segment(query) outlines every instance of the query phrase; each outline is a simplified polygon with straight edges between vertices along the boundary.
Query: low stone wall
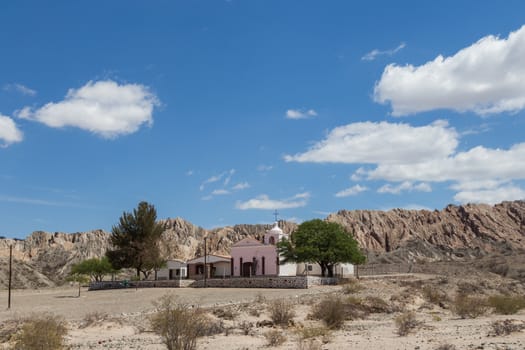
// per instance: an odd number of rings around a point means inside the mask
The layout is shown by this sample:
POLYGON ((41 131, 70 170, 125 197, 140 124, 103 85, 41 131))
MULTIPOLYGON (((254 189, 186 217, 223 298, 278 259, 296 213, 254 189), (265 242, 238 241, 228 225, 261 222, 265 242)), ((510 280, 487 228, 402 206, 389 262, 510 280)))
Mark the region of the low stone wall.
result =
POLYGON ((172 288, 187 287, 191 286, 194 282, 194 280, 183 279, 181 280, 175 280, 137 281, 113 281, 91 282, 88 289, 89 291, 96 290, 114 289, 133 288, 172 288))
MULTIPOLYGON (((239 278, 213 279, 208 279, 206 282, 206 286, 210 288, 266 288, 289 289, 305 289, 313 286, 337 284, 338 278, 331 278, 311 276, 275 276, 273 277, 261 277, 239 278)), ((204 280, 200 280, 193 282, 192 287, 204 288, 204 280)))

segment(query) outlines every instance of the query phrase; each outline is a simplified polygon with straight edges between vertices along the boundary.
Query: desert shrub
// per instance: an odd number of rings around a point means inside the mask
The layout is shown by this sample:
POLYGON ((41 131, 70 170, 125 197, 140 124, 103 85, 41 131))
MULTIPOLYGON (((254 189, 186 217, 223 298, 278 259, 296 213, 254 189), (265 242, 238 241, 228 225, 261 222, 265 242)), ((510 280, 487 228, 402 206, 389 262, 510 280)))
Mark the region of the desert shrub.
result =
POLYGON ((360 291, 364 288, 356 279, 349 279, 342 287, 342 292, 345 294, 352 294, 356 293, 360 291))
POLYGON ((19 350, 57 350, 66 348, 65 341, 65 337, 67 334, 66 322, 61 318, 57 316, 49 314, 43 314, 30 317, 24 321, 19 331, 14 337, 14 349, 19 350))
POLYGON ((191 308, 189 305, 178 302, 175 296, 171 295, 165 295, 153 304, 157 307, 158 312, 151 316, 150 320, 153 331, 161 336, 165 345, 167 346, 168 350, 192 350, 196 349, 196 342, 198 337, 203 335, 203 330, 206 326, 208 320, 203 311, 198 308, 191 308))
POLYGON ((475 293, 481 293, 483 292, 483 288, 481 285, 481 283, 475 284, 467 282, 459 282, 457 286, 457 293, 460 294, 469 295, 475 293))
POLYGON ((199 334, 199 336, 210 336, 218 334, 224 333, 226 332, 226 328, 222 319, 220 320, 216 320, 209 317, 205 314, 202 317, 202 323, 201 330, 199 334))
POLYGON ((520 331, 525 328, 525 323, 510 319, 495 321, 490 324, 491 330, 489 333, 490 336, 502 336, 511 334, 511 333, 520 331))
POLYGON ((287 327, 292 320, 295 315, 293 303, 289 301, 282 299, 277 299, 268 304, 268 310, 272 321, 275 325, 279 325, 285 327, 287 327))
POLYGON ((300 339, 307 339, 319 337, 327 337, 329 336, 331 332, 329 328, 323 327, 306 327, 298 329, 297 330, 296 332, 300 339))
POLYGON ((246 321, 241 321, 243 322, 239 323, 239 328, 243 333, 245 335, 249 335, 252 333, 253 323, 246 321))
POLYGON ((299 339, 297 345, 297 350, 321 350, 322 348, 322 344, 320 341, 313 339, 299 339))
POLYGON ((320 320, 330 329, 336 329, 341 328, 346 318, 345 305, 340 297, 335 295, 328 295, 326 297, 313 307, 312 318, 320 320))
POLYGON ((267 344, 268 346, 272 346, 273 347, 278 346, 282 344, 286 341, 286 338, 282 331, 276 329, 272 329, 264 334, 265 339, 266 337, 267 344))
POLYGON ((499 314, 508 315, 517 313, 521 309, 525 308, 525 297, 521 296, 494 295, 488 298, 488 305, 494 308, 494 311, 499 314))
POLYGON ((265 296, 260 292, 258 292, 255 297, 254 299, 254 303, 257 304, 263 304, 267 301, 265 296))
POLYGON ((456 346, 455 345, 446 343, 447 344, 441 344, 436 347, 435 350, 456 350, 456 346))
POLYGON ((219 318, 225 319, 228 320, 233 320, 238 316, 239 312, 235 310, 231 307, 228 307, 224 308, 217 308, 213 309, 212 313, 219 318))
POLYGON ((427 285, 423 287, 422 292, 424 299, 433 304, 439 305, 447 301, 448 299, 447 294, 441 290, 430 285, 427 285))
POLYGON ((397 329, 397 333, 401 336, 405 336, 418 327, 420 323, 417 321, 416 316, 414 312, 405 312, 395 318, 395 324, 397 329))
POLYGON ((486 312, 486 299, 481 297, 475 297, 464 294, 457 294, 455 298, 452 306, 452 310, 459 316, 464 319, 467 318, 474 318, 478 317, 482 315, 486 312))

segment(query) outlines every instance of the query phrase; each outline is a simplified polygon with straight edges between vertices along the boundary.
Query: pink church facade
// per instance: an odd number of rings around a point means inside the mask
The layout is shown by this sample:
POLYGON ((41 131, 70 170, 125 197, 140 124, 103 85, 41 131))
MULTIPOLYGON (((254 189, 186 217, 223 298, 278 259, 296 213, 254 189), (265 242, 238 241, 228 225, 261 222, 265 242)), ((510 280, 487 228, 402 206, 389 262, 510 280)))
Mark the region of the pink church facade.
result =
POLYGON ((263 243, 253 238, 246 238, 233 245, 231 249, 232 267, 232 276, 237 277, 268 276, 295 276, 297 268, 296 264, 280 264, 278 252, 276 245, 282 238, 287 237, 276 223, 274 227, 265 233, 263 243))

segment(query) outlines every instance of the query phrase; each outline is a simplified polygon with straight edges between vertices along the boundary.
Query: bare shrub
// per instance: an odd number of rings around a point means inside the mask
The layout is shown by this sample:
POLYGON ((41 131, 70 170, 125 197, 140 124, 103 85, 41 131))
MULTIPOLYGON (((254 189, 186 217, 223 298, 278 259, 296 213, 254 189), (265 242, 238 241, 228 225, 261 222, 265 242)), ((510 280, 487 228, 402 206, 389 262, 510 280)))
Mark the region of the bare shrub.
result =
POLYGON ((340 297, 335 295, 327 295, 326 297, 313 307, 312 314, 312 318, 320 320, 330 329, 337 329, 341 328, 346 318, 345 305, 340 297))
POLYGON ((457 286, 457 293, 460 294, 469 295, 475 293, 481 293, 483 292, 483 288, 479 283, 475 284, 467 282, 459 282, 457 286))
POLYGON ((435 287, 430 285, 427 285, 423 287, 422 292, 424 299, 432 304, 441 305, 445 302, 448 301, 448 297, 446 293, 443 291, 435 287))
POLYGON ((297 350, 321 350, 322 348, 322 344, 320 341, 313 339, 299 339, 297 345, 297 350))
POLYGON ((251 335, 252 333, 253 325, 254 327, 253 323, 246 321, 241 321, 243 322, 239 323, 239 328, 243 333, 245 335, 251 335))
POLYGON ((490 324, 491 330, 489 333, 490 336, 503 336, 511 334, 511 333, 520 331, 525 329, 525 323, 510 319, 495 321, 490 324))
POLYGON ((258 292, 255 297, 254 299, 254 303, 257 304, 262 304, 266 303, 267 300, 265 296, 260 292, 258 292))
POLYGON ((356 279, 349 279, 342 287, 342 292, 345 294, 352 294, 356 293, 360 291, 364 288, 356 279))
POLYGON ((499 314, 508 315, 517 313, 521 309, 525 308, 525 297, 521 296, 494 295, 488 298, 488 305, 494 308, 494 311, 499 314))
POLYGON ((186 304, 178 302, 175 296, 170 294, 162 296, 154 305, 158 308, 158 312, 151 316, 150 320, 153 331, 161 336, 165 345, 167 346, 168 350, 192 350, 196 349, 196 342, 198 337, 203 335, 203 329, 205 328, 207 320, 203 311, 199 308, 192 308, 186 304))
POLYGON ((397 333, 401 336, 405 336, 407 335, 414 330, 421 324, 417 321, 416 316, 414 312, 405 312, 395 318, 395 324, 397 329, 397 333))
POLYGON ((484 314, 487 308, 486 303, 486 299, 481 297, 475 297, 464 294, 457 294, 455 298, 452 306, 452 310, 459 316, 464 319, 467 318, 476 318, 484 314))
POLYGON ((265 337, 267 342, 267 345, 273 347, 278 346, 282 344, 286 341, 286 337, 282 331, 276 329, 272 329, 264 334, 265 337))
POLYGON ((40 350, 44 349, 49 350, 55 350, 66 349, 65 338, 67 334, 66 322, 60 317, 45 313, 47 314, 35 315, 30 317, 24 321, 19 331, 14 337, 14 349, 19 350, 40 350))
POLYGON ((455 345, 446 343, 447 344, 440 344, 437 348, 436 346, 435 350, 456 350, 456 346, 455 345))
POLYGON ((277 299, 268 304, 268 310, 272 321, 275 325, 279 325, 283 327, 287 327, 293 319, 295 315, 293 303, 289 301, 282 299, 277 299))
POLYGON ((223 308, 217 308, 213 309, 212 313, 219 318, 225 319, 228 320, 234 320, 239 314, 238 310, 237 312, 233 307, 227 307, 223 308))
POLYGON ((297 329, 297 331, 296 332, 300 339, 305 340, 303 339, 308 339, 312 338, 321 337, 325 338, 329 336, 331 332, 331 330, 325 327, 305 327, 303 328, 297 329))

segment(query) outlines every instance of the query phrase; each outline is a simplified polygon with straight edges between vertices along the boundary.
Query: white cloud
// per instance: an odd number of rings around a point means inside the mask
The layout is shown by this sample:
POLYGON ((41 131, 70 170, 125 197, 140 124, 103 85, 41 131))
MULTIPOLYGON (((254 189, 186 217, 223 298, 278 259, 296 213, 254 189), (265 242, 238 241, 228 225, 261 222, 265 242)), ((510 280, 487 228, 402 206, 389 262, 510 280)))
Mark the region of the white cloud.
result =
POLYGON ((506 181, 525 178, 525 156, 525 143, 514 145, 507 150, 486 148, 480 145, 464 152, 460 152, 444 157, 433 157, 420 162, 399 164, 379 164, 376 168, 366 172, 368 179, 380 179, 390 181, 423 181, 432 182, 455 181, 461 183, 469 183, 475 181, 506 181))
POLYGON ((188 170, 186 173, 187 176, 193 176, 194 175, 194 171, 192 170, 188 170))
POLYGON ((247 182, 242 182, 237 184, 232 187, 232 190, 237 191, 246 189, 250 187, 249 183, 247 182))
POLYGON ((234 169, 230 169, 230 171, 226 173, 226 177, 223 183, 224 186, 227 186, 231 180, 232 176, 235 174, 236 170, 234 169))
POLYGON ((402 42, 396 48, 382 51, 377 49, 375 49, 368 53, 364 55, 361 59, 367 61, 371 61, 376 59, 377 57, 382 55, 391 56, 406 47, 406 44, 402 42))
POLYGON ((460 191, 454 196, 454 200, 463 203, 480 203, 495 204, 507 200, 525 199, 525 191, 519 187, 511 185, 488 189, 469 191, 460 191))
POLYGON ((377 190, 378 193, 382 193, 399 194, 406 191, 410 192, 414 191, 421 192, 431 192, 432 190, 431 186, 426 183, 422 183, 414 184, 409 181, 405 181, 395 186, 388 184, 384 185, 377 190))
POLYGON ((353 123, 333 129, 324 140, 317 143, 306 152, 294 155, 287 155, 283 158, 288 162, 345 163, 368 163, 401 164, 417 162, 436 157, 444 157, 451 153, 457 146, 457 132, 448 126, 447 122, 439 120, 427 126, 413 127, 407 124, 382 122, 378 123, 368 122, 353 123))
POLYGON ((4 85, 4 90, 7 91, 15 91, 24 95, 31 96, 35 96, 37 92, 34 90, 22 84, 18 83, 14 83, 12 84, 8 84, 4 85))
POLYGON ((220 181, 224 178, 223 185, 227 186, 231 180, 232 176, 235 174, 236 170, 234 169, 230 169, 229 171, 225 171, 217 175, 214 175, 202 182, 202 183, 199 188, 201 192, 202 191, 203 191, 206 185, 220 181))
POLYGON ((228 190, 224 189, 217 189, 211 192, 212 195, 227 195, 231 193, 228 190))
POLYGON ((155 95, 151 93, 147 87, 139 84, 119 84, 111 80, 90 82, 78 89, 70 89, 64 100, 56 103, 51 102, 36 110, 26 106, 16 114, 21 118, 38 121, 50 127, 56 128, 69 127, 75 127, 86 130, 106 138, 111 138, 136 132, 144 124, 149 126, 153 124, 153 110, 159 103, 155 95))
POLYGON ((495 36, 488 36, 448 57, 438 56, 433 60, 419 66, 408 65, 402 66, 391 64, 386 67, 374 90, 374 101, 381 103, 391 102, 392 115, 398 116, 438 109, 452 109, 460 112, 471 111, 481 115, 505 112, 515 112, 525 108, 525 66, 522 61, 525 56, 525 26, 510 34, 505 40, 495 36))
POLYGON ((0 146, 1 147, 6 147, 14 143, 23 141, 23 134, 21 130, 17 126, 13 119, 9 117, 0 114, 0 141, 4 142, 0 146))
POLYGON ((507 149, 495 149, 479 146, 464 151, 458 152, 459 134, 445 122, 439 121, 429 125, 415 127, 405 124, 375 123, 359 123, 351 124, 332 130, 324 140, 316 144, 304 153, 285 157, 286 161, 307 162, 325 162, 355 164, 370 164, 366 167, 359 167, 350 178, 355 181, 371 180, 393 182, 379 188, 378 192, 398 194, 404 191, 414 191, 431 192, 431 183, 451 182, 450 188, 457 192, 455 199, 459 201, 472 201, 476 199, 475 195, 482 194, 488 201, 495 196, 488 196, 499 188, 505 195, 500 198, 511 199, 521 199, 521 192, 515 191, 513 196, 508 183, 514 180, 525 180, 525 143, 516 144, 507 149))
POLYGON ((316 111, 312 109, 306 110, 307 111, 296 109, 290 109, 286 111, 286 118, 289 119, 304 119, 314 117, 318 115, 316 111))
POLYGON ((367 187, 358 185, 355 185, 351 187, 344 190, 340 191, 335 194, 335 197, 344 197, 353 196, 365 191, 369 190, 368 189, 367 187))
POLYGON ((277 200, 271 199, 265 194, 255 197, 257 198, 250 199, 244 202, 238 201, 236 204, 236 208, 241 210, 256 209, 270 210, 283 209, 287 209, 294 208, 303 207, 307 205, 310 195, 308 192, 304 192, 287 199, 277 200))
POLYGON ((266 165, 262 164, 257 167, 257 170, 261 172, 265 172, 269 171, 273 169, 273 166, 269 165, 266 165))

